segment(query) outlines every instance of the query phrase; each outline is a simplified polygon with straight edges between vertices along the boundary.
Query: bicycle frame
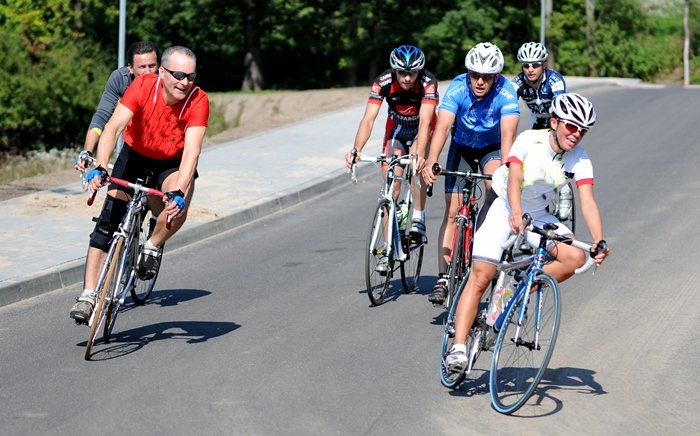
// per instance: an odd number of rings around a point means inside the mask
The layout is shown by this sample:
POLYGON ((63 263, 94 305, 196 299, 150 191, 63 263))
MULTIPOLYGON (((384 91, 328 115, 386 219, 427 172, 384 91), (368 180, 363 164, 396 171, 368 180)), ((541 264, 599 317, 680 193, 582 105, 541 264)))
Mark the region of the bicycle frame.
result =
POLYGON ((479 208, 476 196, 476 191, 478 180, 490 180, 492 175, 471 172, 449 171, 441 169, 439 165, 435 164, 432 169, 434 174, 461 178, 464 182, 462 190, 462 200, 455 219, 455 230, 452 236, 451 249, 447 260, 448 290, 444 305, 448 309, 453 303, 453 298, 457 285, 462 278, 466 276, 471 264, 471 256, 472 240, 476 218, 479 208))
POLYGON ((465 177, 465 185, 462 191, 462 201, 455 218, 455 231, 453 235, 450 254, 448 264, 452 263, 456 253, 456 245, 458 240, 460 227, 464 222, 463 239, 464 243, 462 249, 464 265, 463 264, 464 271, 471 264, 471 246, 465 241, 470 241, 473 234, 473 229, 479 209, 474 192, 476 185, 475 181, 465 177))
MULTIPOLYGON (((133 239, 128 237, 134 230, 135 221, 134 218, 139 216, 143 209, 145 204, 145 197, 144 193, 140 191, 136 191, 132 199, 127 205, 127 212, 118 227, 113 236, 107 256, 101 272, 94 293, 103 288, 107 279, 122 278, 128 265, 128 256, 133 239), (115 265, 117 272, 116 276, 108 276, 111 264, 115 261, 119 263, 115 265), (114 258, 114 252, 118 249, 120 239, 123 246, 119 260, 114 258)), ((108 294, 105 304, 115 300, 121 305, 124 301, 126 293, 131 283, 134 279, 132 274, 129 278, 129 282, 117 289, 110 295, 108 294)), ((94 319, 97 314, 96 309, 91 315, 88 325, 92 326, 94 319)), ((96 299, 100 295, 93 295, 96 299)))
MULTIPOLYGON (((400 238, 399 224, 395 206, 403 201, 405 202, 409 211, 412 204, 412 198, 410 186, 414 168, 414 158, 412 155, 394 156, 388 158, 383 154, 378 157, 361 157, 360 160, 365 161, 369 161, 382 164, 387 164, 387 172, 385 182, 380 192, 378 202, 387 201, 389 205, 389 216, 385 217, 391 224, 388 228, 388 233, 385 240, 392 242, 387 248, 387 255, 392 257, 396 260, 401 262, 407 259, 407 254, 404 250, 400 238), (394 183, 398 181, 401 185, 398 199, 398 203, 394 198, 394 183), (395 170, 398 165, 406 166, 411 165, 411 172, 407 167, 402 175, 398 175, 395 170)), ((372 238, 374 239, 378 236, 373 233, 372 238)))
MULTIPOLYGON (((541 309, 543 305, 543 294, 539 285, 535 291, 531 291, 539 274, 544 274, 543 267, 551 258, 547 249, 547 244, 550 240, 554 240, 572 245, 590 253, 592 249, 591 245, 583 242, 558 236, 551 233, 556 229, 556 225, 546 224, 543 230, 528 224, 527 229, 541 235, 538 247, 533 255, 529 255, 515 261, 503 261, 498 268, 497 273, 502 274, 512 270, 524 270, 520 273, 521 279, 513 294, 494 323, 494 329, 499 332, 510 308, 524 292, 523 303, 518 314, 516 332, 513 339, 516 343, 539 350, 539 334, 541 323, 541 309), (534 292, 537 296, 536 321, 536 335, 534 344, 519 343, 520 328, 523 324, 531 296, 534 292)), ((575 274, 581 274, 587 271, 595 264, 593 256, 589 256, 588 260, 582 267, 575 270, 575 274)), ((508 241, 505 246, 512 245, 513 241, 508 241)), ((524 219, 529 223, 529 216, 524 219)))

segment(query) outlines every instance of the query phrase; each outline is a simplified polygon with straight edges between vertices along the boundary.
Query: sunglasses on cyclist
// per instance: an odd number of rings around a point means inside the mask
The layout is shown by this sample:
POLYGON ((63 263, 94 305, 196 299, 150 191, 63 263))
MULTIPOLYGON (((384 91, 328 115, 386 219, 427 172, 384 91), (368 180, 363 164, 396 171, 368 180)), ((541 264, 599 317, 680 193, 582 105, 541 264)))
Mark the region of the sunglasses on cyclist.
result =
POLYGON ((522 64, 523 68, 538 68, 542 66, 542 63, 540 62, 535 62, 531 63, 524 63, 522 64))
POLYGON ((409 76, 412 77, 418 76, 417 75, 419 71, 409 71, 399 70, 395 70, 397 75, 401 77, 409 76))
POLYGON ((589 130, 589 128, 585 128, 573 123, 560 119, 559 122, 564 124, 566 130, 572 133, 574 132, 578 132, 582 136, 586 134, 589 130))
POLYGON ((477 81, 480 79, 484 81, 490 81, 494 79, 496 75, 494 74, 484 74, 473 72, 470 71, 468 74, 471 79, 477 81))
POLYGON ((164 71, 165 70, 173 76, 176 80, 180 81, 186 78, 189 82, 193 82, 195 80, 197 73, 195 72, 189 73, 185 73, 181 71, 173 71, 163 66, 164 71))

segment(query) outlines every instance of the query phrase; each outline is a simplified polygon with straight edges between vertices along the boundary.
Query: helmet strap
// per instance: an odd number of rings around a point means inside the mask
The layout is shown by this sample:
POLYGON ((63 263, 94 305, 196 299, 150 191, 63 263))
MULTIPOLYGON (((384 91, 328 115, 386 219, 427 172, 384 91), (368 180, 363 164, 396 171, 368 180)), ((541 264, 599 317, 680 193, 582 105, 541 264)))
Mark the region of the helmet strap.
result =
MULTIPOLYGON (((555 144, 556 146, 560 151, 555 154, 559 155, 563 155, 565 152, 565 150, 561 147, 556 130, 556 129, 550 131, 555 140, 555 144)), ((557 123, 559 123, 559 120, 557 120, 557 123)))

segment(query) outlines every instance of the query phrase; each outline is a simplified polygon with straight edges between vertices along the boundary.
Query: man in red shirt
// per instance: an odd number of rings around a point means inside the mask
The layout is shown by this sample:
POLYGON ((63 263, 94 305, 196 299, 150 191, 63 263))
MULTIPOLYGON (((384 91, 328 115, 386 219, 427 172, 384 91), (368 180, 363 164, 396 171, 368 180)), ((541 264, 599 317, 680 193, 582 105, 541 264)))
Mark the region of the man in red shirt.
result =
MULTIPOLYGON (((115 147, 118 136, 123 133, 125 143, 114 165, 113 176, 130 181, 144 177, 147 172, 154 174, 149 185, 167 193, 165 202, 148 199, 153 215, 159 216, 151 237, 145 243, 139 259, 137 274, 140 279, 147 280, 154 277, 159 267, 163 244, 184 224, 197 176, 196 168, 206 130, 209 113, 209 103, 206 93, 194 85, 196 74, 196 56, 189 48, 174 45, 163 52, 158 74, 147 74, 137 77, 126 91, 100 137, 96 159, 98 166, 87 174, 87 189, 96 191, 106 184, 109 158, 115 147), (170 230, 165 225, 168 217, 173 221, 170 230)), ((87 324, 95 304, 95 286, 113 234, 124 216, 130 196, 128 190, 111 184, 101 213, 91 237, 86 262, 83 291, 69 314, 78 324, 87 324)))

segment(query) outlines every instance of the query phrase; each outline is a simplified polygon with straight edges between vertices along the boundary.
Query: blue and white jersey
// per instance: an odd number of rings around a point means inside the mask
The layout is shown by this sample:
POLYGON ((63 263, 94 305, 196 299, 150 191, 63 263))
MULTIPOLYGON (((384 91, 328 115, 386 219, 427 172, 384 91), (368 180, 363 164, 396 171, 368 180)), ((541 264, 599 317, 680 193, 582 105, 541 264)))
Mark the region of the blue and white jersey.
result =
POLYGON ((502 117, 514 115, 519 117, 520 111, 516 92, 510 81, 501 75, 487 95, 479 101, 472 91, 468 75, 464 73, 454 78, 447 90, 444 98, 439 105, 439 109, 443 109, 455 114, 455 123, 453 129, 453 144, 478 149, 501 143, 501 134, 500 125, 502 117))
POLYGON ((549 128, 548 121, 550 117, 549 109, 552 101, 555 96, 566 92, 566 84, 564 78, 559 72, 549 69, 544 69, 543 76, 539 89, 535 89, 526 79, 525 74, 522 72, 514 78, 513 83, 517 91, 517 96, 523 100, 530 110, 532 115, 530 124, 531 128, 549 128))

